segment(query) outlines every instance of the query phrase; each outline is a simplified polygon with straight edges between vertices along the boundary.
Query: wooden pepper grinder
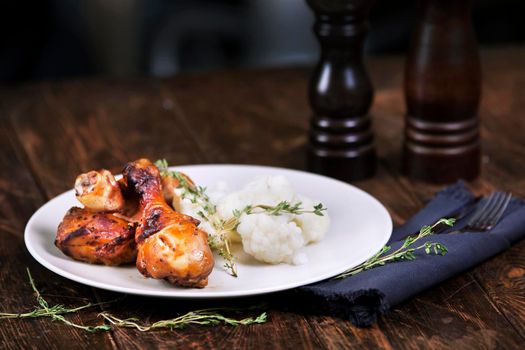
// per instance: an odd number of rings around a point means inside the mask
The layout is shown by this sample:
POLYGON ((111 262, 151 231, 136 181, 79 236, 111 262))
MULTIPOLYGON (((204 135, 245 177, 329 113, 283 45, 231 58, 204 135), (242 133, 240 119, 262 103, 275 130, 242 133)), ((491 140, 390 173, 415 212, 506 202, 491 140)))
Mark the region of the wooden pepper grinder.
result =
POLYGON ((376 157, 370 119, 368 112, 373 96, 373 89, 363 62, 363 43, 368 30, 367 17, 373 1, 367 0, 306 0, 316 15, 314 31, 321 45, 321 57, 311 77, 309 89, 309 98, 313 113, 309 134, 308 168, 313 171, 348 181, 363 179, 371 176, 375 173, 376 157))
POLYGON ((480 151, 479 130, 477 114, 481 92, 481 72, 479 56, 471 21, 471 0, 420 0, 417 25, 406 64, 404 85, 407 109, 405 132, 403 163, 403 171, 408 176, 426 181, 437 183, 452 182, 461 178, 469 180, 474 178, 479 174, 480 162, 480 151))

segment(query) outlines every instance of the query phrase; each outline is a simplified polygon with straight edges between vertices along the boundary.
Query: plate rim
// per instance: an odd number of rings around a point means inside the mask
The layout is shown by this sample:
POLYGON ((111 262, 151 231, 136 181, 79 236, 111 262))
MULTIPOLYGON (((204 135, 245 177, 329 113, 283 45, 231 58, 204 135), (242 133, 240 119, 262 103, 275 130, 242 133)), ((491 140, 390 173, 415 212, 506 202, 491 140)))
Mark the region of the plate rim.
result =
MULTIPOLYGON (((68 195, 75 190, 70 189, 48 200, 34 212, 26 224, 24 231, 24 242, 27 250, 36 261, 49 270, 65 278, 93 287, 116 292, 135 295, 164 298, 183 299, 217 299, 243 297, 273 293, 287 290, 319 282, 333 277, 351 267, 346 267, 340 271, 336 270, 301 281, 275 286, 245 290, 240 292, 230 291, 213 291, 207 292, 203 289, 199 289, 199 293, 191 293, 196 289, 175 289, 171 291, 154 291, 137 289, 108 284, 80 276, 65 270, 51 263, 39 254, 28 240, 31 235, 30 229, 41 211, 55 200, 68 195)), ((185 168, 205 168, 210 167, 261 168, 289 172, 316 177, 335 182, 341 185, 348 186, 364 195, 375 203, 385 216, 385 223, 388 227, 388 233, 384 235, 382 241, 373 246, 364 258, 357 260, 355 266, 363 262, 382 248, 388 241, 392 235, 393 223, 391 215, 383 204, 376 198, 367 192, 353 185, 331 177, 296 169, 253 164, 215 163, 207 164, 194 164, 170 166, 170 170, 185 168)))

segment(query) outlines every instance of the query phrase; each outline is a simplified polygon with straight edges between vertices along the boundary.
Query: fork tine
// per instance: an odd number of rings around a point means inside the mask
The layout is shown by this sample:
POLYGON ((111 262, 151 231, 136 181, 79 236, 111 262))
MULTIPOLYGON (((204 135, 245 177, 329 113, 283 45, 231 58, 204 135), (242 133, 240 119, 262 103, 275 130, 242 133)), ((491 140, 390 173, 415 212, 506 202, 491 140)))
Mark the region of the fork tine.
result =
POLYGON ((494 193, 491 193, 481 209, 478 209, 474 214, 469 221, 466 226, 471 227, 475 225, 480 219, 481 218, 483 218, 486 213, 490 208, 491 204, 494 199, 496 192, 492 192, 494 193))
POLYGON ((512 196, 511 193, 497 192, 493 192, 486 199, 482 207, 477 209, 472 216, 466 226, 459 230, 450 232, 448 233, 458 233, 471 231, 476 232, 488 231, 498 222, 508 205, 512 196))
POLYGON ((512 197, 512 193, 505 193, 505 195, 502 202, 501 203, 500 207, 498 209, 492 217, 490 221, 489 219, 486 224, 485 230, 488 230, 492 228, 498 222, 509 204, 512 197))
POLYGON ((478 221, 474 225, 477 230, 484 230, 488 224, 497 213, 504 202, 505 198, 505 194, 501 192, 496 192, 494 197, 492 201, 490 201, 488 208, 485 215, 480 217, 478 221))

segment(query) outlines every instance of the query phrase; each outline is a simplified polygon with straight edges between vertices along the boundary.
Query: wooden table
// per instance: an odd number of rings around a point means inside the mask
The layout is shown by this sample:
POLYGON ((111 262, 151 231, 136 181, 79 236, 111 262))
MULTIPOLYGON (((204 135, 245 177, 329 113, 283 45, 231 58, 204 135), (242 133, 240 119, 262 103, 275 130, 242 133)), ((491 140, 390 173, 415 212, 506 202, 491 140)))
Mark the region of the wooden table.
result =
MULTIPOLYGON (((166 158, 173 164, 224 163, 253 163, 303 169, 309 113, 306 97, 307 69, 277 69, 254 71, 237 71, 200 75, 188 75, 165 80, 150 79, 118 80, 97 79, 66 82, 47 82, 1 90, 0 95, 0 220, 0 312, 33 309, 35 298, 28 284, 25 269, 29 267, 40 289, 51 302, 75 306, 81 297, 92 301, 111 300, 116 294, 72 282, 48 271, 31 258, 23 243, 23 228, 34 211, 52 197, 70 188, 77 174, 93 168, 108 168, 117 173, 125 162, 139 157, 166 158)), ((269 302, 269 320, 266 324, 246 327, 191 327, 181 330, 143 333, 128 329, 92 334, 45 319, 0 321, 0 348, 139 349, 150 347, 175 348, 405 348, 519 348, 525 343, 525 240, 498 256, 396 307, 369 329, 358 329, 347 321, 331 317, 301 315, 273 306, 276 295, 230 301, 233 306, 269 302)), ((481 109, 484 157, 482 177, 470 185, 478 194, 495 189, 508 190, 525 197, 525 65, 525 48, 507 48, 483 51, 484 91, 481 109)), ((375 101, 372 109, 379 155, 379 170, 375 178, 355 184, 386 204, 396 224, 401 223, 421 208, 439 187, 414 182, 399 175, 400 150, 404 108, 401 86, 403 61, 399 57, 371 59, 370 69, 376 89, 375 101)), ((156 320, 175 316, 183 310, 217 305, 213 302, 192 302, 128 296, 124 301, 102 307, 124 317, 137 315, 144 320, 156 320)), ((97 316, 101 309, 97 308, 70 316, 72 320, 88 324, 101 323, 97 316)))

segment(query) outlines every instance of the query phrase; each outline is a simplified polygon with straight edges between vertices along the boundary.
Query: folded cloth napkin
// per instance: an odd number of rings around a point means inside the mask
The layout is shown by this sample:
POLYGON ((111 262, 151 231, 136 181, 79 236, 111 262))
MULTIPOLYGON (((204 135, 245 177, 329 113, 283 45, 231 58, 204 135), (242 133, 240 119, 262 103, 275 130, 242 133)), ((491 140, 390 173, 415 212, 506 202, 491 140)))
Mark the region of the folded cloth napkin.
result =
MULTIPOLYGON (((333 279, 302 287, 293 291, 295 300, 299 301, 304 311, 332 315, 348 319, 357 326, 364 327, 374 323, 378 315, 384 313, 391 307, 402 302, 412 296, 457 274, 508 248, 513 243, 525 237, 525 201, 514 197, 497 225, 488 232, 478 233, 470 232, 448 235, 446 233, 428 236, 420 240, 421 244, 425 241, 439 242, 448 248, 447 255, 426 255, 424 251, 418 251, 416 260, 394 262, 362 272, 344 279, 333 279)), ((475 203, 475 198, 461 181, 441 191, 418 213, 404 224, 393 231, 389 244, 393 250, 400 246, 406 236, 417 233, 422 226, 432 224, 441 218, 452 217, 465 208, 472 207, 475 203)), ((457 222, 449 231, 461 229, 466 225, 474 210, 457 222)), ((482 200, 476 206, 484 205, 482 200)))

